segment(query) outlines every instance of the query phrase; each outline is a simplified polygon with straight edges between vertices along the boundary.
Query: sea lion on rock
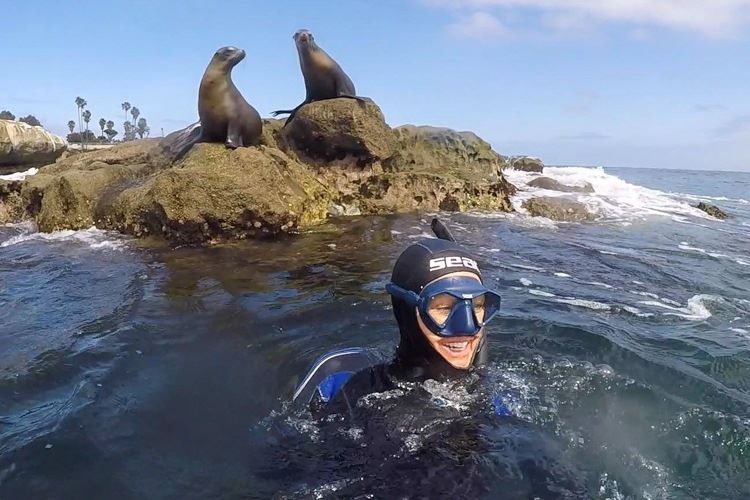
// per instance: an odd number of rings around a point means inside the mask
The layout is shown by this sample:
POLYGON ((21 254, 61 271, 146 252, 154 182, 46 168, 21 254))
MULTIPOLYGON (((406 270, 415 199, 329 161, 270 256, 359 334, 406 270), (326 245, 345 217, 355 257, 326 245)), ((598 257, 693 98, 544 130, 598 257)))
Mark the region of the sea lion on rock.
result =
POLYGON ((231 80, 231 71, 245 56, 244 50, 229 46, 219 49, 214 55, 205 72, 200 84, 198 106, 201 128, 201 142, 223 142, 230 148, 244 147, 257 144, 262 134, 262 122, 259 114, 243 97, 231 80))
POLYGON ((291 110, 279 110, 272 112, 273 117, 282 114, 289 114, 286 124, 291 121, 298 110, 306 104, 316 101, 337 98, 348 98, 355 99, 360 102, 365 102, 364 98, 356 96, 356 92, 354 84, 350 78, 334 60, 321 48, 317 45, 311 32, 307 30, 299 30, 293 36, 297 49, 306 89, 306 98, 301 104, 291 110))

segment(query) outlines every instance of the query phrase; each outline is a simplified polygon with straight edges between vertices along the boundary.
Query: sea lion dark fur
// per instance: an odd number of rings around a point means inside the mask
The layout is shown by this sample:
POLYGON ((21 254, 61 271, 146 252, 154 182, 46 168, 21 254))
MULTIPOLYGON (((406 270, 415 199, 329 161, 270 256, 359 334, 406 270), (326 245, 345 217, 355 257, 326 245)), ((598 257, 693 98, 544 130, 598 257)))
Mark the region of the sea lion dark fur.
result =
POLYGON ((231 71, 245 56, 244 50, 233 47, 223 47, 215 53, 202 78, 199 90, 198 109, 201 126, 201 142, 223 142, 230 148, 244 147, 257 144, 262 134, 262 123, 259 113, 243 97, 231 79, 231 71))
POLYGON ((286 124, 291 121, 297 111, 306 104, 316 101, 337 98, 349 98, 364 102, 364 98, 356 96, 355 85, 350 78, 333 59, 321 48, 317 45, 311 32, 307 30, 300 30, 295 33, 294 38, 299 57, 301 70, 304 78, 306 90, 306 97, 302 104, 291 110, 280 110, 272 112, 273 116, 281 114, 289 114, 286 124))

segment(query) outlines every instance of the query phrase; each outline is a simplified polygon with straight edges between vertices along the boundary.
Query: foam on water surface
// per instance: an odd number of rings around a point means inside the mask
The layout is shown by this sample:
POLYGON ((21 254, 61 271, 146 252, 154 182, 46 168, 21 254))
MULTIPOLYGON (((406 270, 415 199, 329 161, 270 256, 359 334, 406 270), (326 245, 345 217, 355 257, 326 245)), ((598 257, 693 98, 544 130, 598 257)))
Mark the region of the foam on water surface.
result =
POLYGON ((632 184, 614 175, 606 173, 602 167, 545 167, 543 174, 513 170, 505 170, 504 175, 520 189, 512 199, 513 208, 524 215, 526 212, 522 205, 527 200, 539 196, 562 197, 580 202, 590 211, 606 221, 628 225, 635 221, 654 216, 668 216, 679 222, 694 223, 696 218, 715 220, 704 212, 690 205, 683 196, 678 196, 654 189, 632 184), (540 176, 550 177, 565 185, 572 186, 582 186, 588 183, 592 185, 595 193, 568 193, 531 187, 527 184, 540 176))
POLYGON ((125 238, 114 233, 98 229, 93 226, 87 229, 75 231, 73 230, 65 230, 48 233, 38 232, 31 226, 27 226, 27 230, 4 241, 0 242, 0 248, 5 248, 17 245, 26 244, 32 242, 71 242, 86 245, 91 249, 100 250, 122 250, 126 247, 125 238))
POLYGON ((25 171, 13 173, 12 174, 0 175, 0 180, 15 181, 21 181, 30 176, 32 176, 38 173, 38 168, 31 168, 25 171))

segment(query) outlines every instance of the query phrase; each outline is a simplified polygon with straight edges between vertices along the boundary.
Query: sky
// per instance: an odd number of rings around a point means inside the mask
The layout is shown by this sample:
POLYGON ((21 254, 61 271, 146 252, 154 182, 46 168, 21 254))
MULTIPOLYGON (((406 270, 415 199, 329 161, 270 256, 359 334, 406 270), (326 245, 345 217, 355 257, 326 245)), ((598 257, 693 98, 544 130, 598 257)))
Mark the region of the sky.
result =
POLYGON ((539 156, 548 164, 750 171, 750 0, 421 0, 129 1, 23 0, 3 4, 0 107, 20 116, 33 113, 52 133, 67 134, 67 121, 77 119, 75 97, 86 98, 95 129, 100 117, 114 120, 122 137, 123 101, 136 105, 151 126, 152 136, 173 131, 197 120, 197 93, 201 75, 216 49, 230 44, 244 49, 248 56, 234 69, 233 80, 248 101, 265 117, 273 110, 293 107, 304 99, 304 88, 292 35, 299 28, 311 29, 317 41, 354 80, 359 95, 371 97, 380 105, 390 125, 423 124, 476 132, 502 154, 539 156))

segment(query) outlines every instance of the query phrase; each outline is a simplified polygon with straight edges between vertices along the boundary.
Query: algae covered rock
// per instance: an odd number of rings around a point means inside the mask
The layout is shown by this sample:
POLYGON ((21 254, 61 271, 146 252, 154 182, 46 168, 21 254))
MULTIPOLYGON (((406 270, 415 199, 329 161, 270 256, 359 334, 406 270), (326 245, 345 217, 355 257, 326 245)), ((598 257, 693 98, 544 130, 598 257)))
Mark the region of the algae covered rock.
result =
POLYGON ((67 142, 61 137, 50 133, 40 126, 32 126, 22 122, 6 120, 0 120, 0 166, 40 165, 53 162, 67 149, 67 142))
POLYGON ((576 201, 558 197, 536 197, 523 202, 522 207, 528 211, 530 215, 545 217, 556 221, 573 222, 592 220, 596 217, 589 212, 585 205, 576 201))
POLYGON ((363 213, 376 214, 424 210, 467 211, 476 209, 485 210, 510 211, 511 204, 508 195, 508 183, 503 179, 496 182, 476 182, 450 175, 424 172, 388 172, 372 176, 362 183, 359 191, 358 202, 363 213))
POLYGON ((708 204, 704 202, 699 202, 695 207, 711 216, 722 220, 728 218, 728 214, 716 206, 714 205, 708 204))
POLYGON ((223 144, 195 143, 197 124, 164 138, 123 143, 105 150, 77 154, 48 165, 4 195, 2 217, 6 219, 21 216, 34 219, 42 231, 85 228, 92 225, 137 236, 160 236, 176 243, 198 244, 224 239, 267 238, 296 232, 324 221, 329 216, 373 215, 419 210, 512 210, 509 197, 515 190, 501 174, 506 160, 491 149, 490 145, 472 133, 425 127, 407 126, 391 131, 376 104, 348 99, 336 99, 305 105, 285 128, 282 120, 266 120, 260 145, 229 150, 223 144))
POLYGON ((163 156, 156 140, 142 140, 128 143, 108 149, 72 156, 40 169, 39 173, 26 179, 20 192, 26 203, 29 214, 34 217, 41 231, 51 231, 65 229, 80 229, 101 224, 101 218, 107 214, 109 202, 126 186, 168 165, 167 159, 163 156))
POLYGON ((0 224, 18 222, 23 219, 25 212, 24 201, 20 194, 21 188, 21 181, 12 181, 0 180, 0 224))
POLYGON ((528 186, 544 189, 565 192, 594 193, 594 188, 590 183, 586 182, 581 186, 572 186, 563 184, 553 178, 547 177, 538 177, 528 183, 528 186))
POLYGON ((266 237, 294 231, 300 227, 324 219, 329 199, 323 186, 299 163, 278 150, 263 146, 230 150, 222 144, 197 144, 173 167, 153 175, 142 184, 126 189, 117 196, 105 225, 136 235, 157 234, 176 242, 199 243, 218 238, 231 238, 266 237))
POLYGON ((327 162, 344 159, 349 156, 354 158, 362 165, 369 164, 392 156, 394 145, 393 133, 386 123, 380 108, 371 101, 363 102, 346 98, 339 98, 313 102, 302 106, 281 133, 285 141, 303 158, 327 162))
POLYGON ((458 132, 450 129, 425 126, 406 125, 394 129, 397 143, 396 152, 386 161, 386 166, 397 171, 425 171, 435 173, 442 172, 457 175, 467 179, 492 182, 501 177, 501 171, 506 164, 505 158, 493 151, 490 145, 472 132, 458 132))
POLYGON ((513 156, 508 159, 508 166, 512 169, 530 172, 542 173, 544 168, 543 162, 538 158, 526 156, 513 156))

